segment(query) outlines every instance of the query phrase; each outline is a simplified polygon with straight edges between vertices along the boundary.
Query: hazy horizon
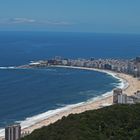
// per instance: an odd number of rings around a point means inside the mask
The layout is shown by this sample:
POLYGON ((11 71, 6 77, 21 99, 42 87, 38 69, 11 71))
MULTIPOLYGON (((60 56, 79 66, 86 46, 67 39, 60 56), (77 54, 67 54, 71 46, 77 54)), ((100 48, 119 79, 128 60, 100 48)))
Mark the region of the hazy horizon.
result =
POLYGON ((140 8, 139 10, 140 1, 137 0, 133 1, 129 0, 125 0, 121 1, 122 0, 114 1, 110 0, 106 1, 102 0, 87 1, 83 0, 73 0, 69 1, 63 0, 59 0, 59 2, 56 0, 43 0, 39 1, 35 0, 26 1, 28 0, 21 1, 17 0, 11 1, 8 0, 1 2, 0 7, 1 10, 0 15, 0 31, 31 31, 66 32, 82 32, 105 33, 113 33, 136 34, 140 34, 140 17, 139 19, 140 8))

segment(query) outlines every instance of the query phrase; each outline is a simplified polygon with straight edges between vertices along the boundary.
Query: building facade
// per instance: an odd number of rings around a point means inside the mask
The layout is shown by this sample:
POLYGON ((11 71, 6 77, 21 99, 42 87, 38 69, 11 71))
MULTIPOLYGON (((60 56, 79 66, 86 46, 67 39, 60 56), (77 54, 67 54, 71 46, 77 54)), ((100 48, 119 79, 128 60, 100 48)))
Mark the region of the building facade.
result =
POLYGON ((113 92, 113 103, 116 104, 118 103, 118 95, 121 95, 122 93, 122 89, 118 88, 116 89, 114 89, 113 92))
POLYGON ((121 94, 119 95, 118 96, 118 104, 126 104, 127 102, 127 95, 125 94, 121 94))
POLYGON ((18 124, 10 126, 9 126, 5 128, 5 140, 19 140, 21 137, 21 126, 18 124))

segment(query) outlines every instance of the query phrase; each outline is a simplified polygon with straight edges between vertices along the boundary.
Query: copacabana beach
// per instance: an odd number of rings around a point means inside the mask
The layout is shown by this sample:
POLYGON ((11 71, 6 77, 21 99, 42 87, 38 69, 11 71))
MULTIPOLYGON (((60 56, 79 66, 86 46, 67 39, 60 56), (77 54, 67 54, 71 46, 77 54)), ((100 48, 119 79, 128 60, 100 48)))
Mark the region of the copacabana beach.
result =
MULTIPOLYGON (((113 97, 112 96, 113 92, 111 91, 102 95, 89 100, 88 101, 72 105, 70 105, 60 108, 56 110, 52 110, 42 114, 35 116, 31 118, 27 118, 25 121, 21 122, 22 129, 23 133, 25 131, 31 132, 36 129, 43 127, 55 122, 60 119, 64 116, 68 116, 70 114, 74 114, 83 112, 89 110, 98 109, 102 107, 112 105, 113 101, 113 97)), ((139 81, 135 78, 129 75, 121 73, 116 73, 111 71, 95 69, 93 68, 78 67, 64 66, 57 66, 59 67, 72 68, 76 69, 89 70, 97 71, 101 72, 106 73, 113 76, 113 77, 118 78, 121 82, 121 83, 118 87, 118 88, 122 88, 124 93, 125 93, 128 95, 133 95, 133 93, 140 89, 140 81, 139 81)))
MULTIPOLYGON (((84 102, 82 102, 75 104, 65 106, 54 110, 50 110, 46 112, 32 117, 26 118, 26 120, 21 121, 17 122, 20 123, 22 127, 22 132, 27 132, 31 133, 34 130, 50 124, 55 122, 60 119, 64 116, 69 116, 67 115, 72 114, 81 113, 85 111, 90 110, 98 109, 102 107, 109 106, 113 104, 113 91, 108 91, 108 92, 94 98, 92 98, 84 102)), ((118 79, 121 81, 119 85, 115 88, 122 88, 124 93, 125 93, 128 95, 133 95, 133 93, 140 89, 140 81, 137 79, 129 75, 121 73, 117 73, 110 71, 97 69, 91 68, 80 67, 64 66, 54 66, 57 67, 75 69, 88 70, 93 71, 97 71, 102 73, 106 73, 109 75, 113 76, 113 77, 118 79)), ((0 136, 3 137, 4 135, 4 130, 3 128, 0 132, 0 136)))
POLYGON ((4 127, 10 124, 16 123, 16 122, 20 123, 23 129, 34 125, 55 115, 65 111, 67 112, 73 108, 85 105, 88 102, 92 102, 98 100, 111 94, 111 90, 117 87, 123 86, 125 84, 121 80, 116 77, 112 77, 116 75, 110 73, 106 74, 106 73, 88 70, 80 68, 70 67, 62 67, 47 67, 43 69, 25 69, 14 67, 3 67, 0 71, 1 78, 0 83, 1 93, 0 98, 1 102, 0 104, 1 112, 0 128, 1 126, 0 132, 0 136, 4 135, 4 127), (11 106, 11 108, 6 107, 6 105, 11 106), (8 99, 5 97, 9 97, 8 99), (14 105, 18 104, 18 106, 14 105), (1 107, 4 106, 4 108, 1 107))

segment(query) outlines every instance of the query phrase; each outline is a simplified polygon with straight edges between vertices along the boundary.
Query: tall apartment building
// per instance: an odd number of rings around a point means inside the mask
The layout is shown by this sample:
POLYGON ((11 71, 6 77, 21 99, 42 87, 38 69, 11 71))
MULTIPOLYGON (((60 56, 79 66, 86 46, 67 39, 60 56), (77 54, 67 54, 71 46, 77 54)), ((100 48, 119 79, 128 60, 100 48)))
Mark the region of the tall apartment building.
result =
POLYGON ((125 94, 121 94, 119 95, 118 96, 118 104, 126 104, 127 102, 127 95, 125 94))
POLYGON ((113 103, 116 104, 118 103, 118 95, 121 95, 122 93, 122 89, 118 88, 116 89, 114 89, 113 92, 113 103))
POLYGON ((21 126, 18 124, 14 125, 12 125, 5 128, 5 140, 19 140, 21 137, 21 126))
POLYGON ((129 96, 129 99, 128 96, 122 92, 122 89, 118 89, 120 88, 116 89, 113 91, 113 103, 116 104, 123 104, 132 103, 132 98, 131 100, 129 96), (128 101, 128 102, 127 103, 127 101, 128 101))

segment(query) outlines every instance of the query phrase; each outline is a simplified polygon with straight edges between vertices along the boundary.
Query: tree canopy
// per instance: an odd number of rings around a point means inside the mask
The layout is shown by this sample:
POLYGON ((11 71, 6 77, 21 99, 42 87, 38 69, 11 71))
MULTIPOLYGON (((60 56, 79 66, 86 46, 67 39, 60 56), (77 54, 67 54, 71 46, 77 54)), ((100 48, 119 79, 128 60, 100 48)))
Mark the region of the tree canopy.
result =
POLYGON ((140 140, 140 104, 137 104, 133 105, 115 105, 96 110, 88 111, 78 114, 71 114, 67 117, 64 117, 60 120, 59 120, 55 123, 48 126, 43 127, 34 131, 28 136, 27 136, 21 139, 24 140, 140 140))

